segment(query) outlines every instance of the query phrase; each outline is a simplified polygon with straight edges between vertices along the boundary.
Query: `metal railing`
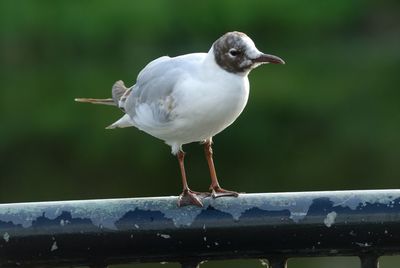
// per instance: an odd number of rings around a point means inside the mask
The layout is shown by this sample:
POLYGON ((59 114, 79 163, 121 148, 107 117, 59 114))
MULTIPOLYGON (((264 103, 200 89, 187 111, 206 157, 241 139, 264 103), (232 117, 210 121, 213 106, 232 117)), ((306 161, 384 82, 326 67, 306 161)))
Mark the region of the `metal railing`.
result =
POLYGON ((50 202, 6 204, 0 205, 0 267, 39 267, 87 265, 93 267, 106 267, 111 264, 142 262, 179 262, 184 267, 197 267, 200 262, 207 260, 246 258, 267 259, 273 268, 286 267, 286 259, 294 257, 332 256, 360 256, 362 268, 378 267, 378 256, 400 254, 400 190, 369 190, 367 191, 343 191, 249 194, 242 194, 237 198, 205 198, 203 209, 194 206, 180 208, 176 206, 177 197, 140 198, 50 202))

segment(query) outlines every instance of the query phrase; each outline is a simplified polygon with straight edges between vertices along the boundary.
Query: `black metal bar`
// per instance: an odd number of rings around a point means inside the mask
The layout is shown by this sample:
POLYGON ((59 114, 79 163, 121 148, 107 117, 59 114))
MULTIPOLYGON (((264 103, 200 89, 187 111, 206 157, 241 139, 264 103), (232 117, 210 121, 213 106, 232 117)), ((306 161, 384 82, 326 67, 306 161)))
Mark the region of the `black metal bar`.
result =
POLYGON ((360 256, 361 266, 361 268, 378 268, 379 266, 379 258, 378 256, 370 255, 362 255, 364 256, 360 256))
POLYGON ((198 261, 188 261, 186 262, 181 262, 181 267, 184 268, 199 268, 200 264, 198 261))
MULTIPOLYGON (((205 197, 203 209, 191 206, 179 208, 176 204, 177 197, 144 198, 30 203, 8 204, 0 205, 0 267, 68 265, 88 265, 99 264, 105 265, 133 262, 178 262, 188 264, 204 260, 246 258, 266 258, 276 260, 294 257, 319 256, 377 256, 400 253, 400 190, 310 192, 294 193, 242 194, 237 198, 230 197, 214 199, 205 197)), ((283 261, 277 262, 276 267, 284 267, 283 261)), ((362 263, 370 263, 368 258, 362 258, 362 263)))
POLYGON ((109 266, 101 263, 96 263, 91 265, 88 267, 93 268, 106 268, 109 266))
POLYGON ((270 267, 273 268, 286 268, 287 266, 287 259, 280 257, 272 257, 269 262, 270 263, 270 267))

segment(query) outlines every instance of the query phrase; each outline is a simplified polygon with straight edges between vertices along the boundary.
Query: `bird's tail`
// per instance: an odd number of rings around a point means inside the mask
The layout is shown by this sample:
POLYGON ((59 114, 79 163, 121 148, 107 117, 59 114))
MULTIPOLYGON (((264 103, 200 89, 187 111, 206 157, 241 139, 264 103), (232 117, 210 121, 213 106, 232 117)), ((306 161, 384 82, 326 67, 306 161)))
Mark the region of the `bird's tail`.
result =
POLYGON ((78 102, 97 104, 116 106, 122 109, 123 111, 123 106, 127 98, 131 91, 131 90, 127 88, 123 82, 124 81, 118 80, 120 81, 115 82, 112 88, 112 98, 103 99, 85 98, 76 98, 75 101, 78 102))
POLYGON ((112 98, 103 99, 85 98, 75 98, 75 101, 78 102, 89 103, 96 104, 109 105, 114 106, 118 106, 112 98))

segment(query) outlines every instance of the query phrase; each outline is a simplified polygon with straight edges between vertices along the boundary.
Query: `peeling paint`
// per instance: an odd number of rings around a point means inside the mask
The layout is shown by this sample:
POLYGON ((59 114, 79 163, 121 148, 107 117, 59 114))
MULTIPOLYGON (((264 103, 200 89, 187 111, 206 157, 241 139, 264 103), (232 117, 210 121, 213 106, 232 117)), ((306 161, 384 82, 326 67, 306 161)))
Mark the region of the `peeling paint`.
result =
POLYGON ((169 239, 172 237, 170 235, 166 234, 160 234, 158 233, 157 235, 165 239, 169 239))
POLYGON ((9 242, 10 236, 8 233, 9 232, 5 232, 3 236, 3 239, 6 241, 4 242, 9 242))
MULTIPOLYGON (((254 208, 266 211, 289 211, 290 219, 297 223, 306 218, 309 208, 317 198, 328 198, 332 203, 334 207, 347 207, 353 210, 360 209, 368 204, 373 204, 377 203, 391 207, 394 207, 394 200, 400 198, 400 191, 393 191, 380 190, 376 191, 344 191, 333 194, 328 192, 249 194, 242 194, 237 198, 228 198, 215 199, 208 197, 203 200, 204 208, 190 206, 180 208, 176 206, 176 197, 143 198, 76 201, 54 202, 34 203, 6 204, 0 205, 0 221, 12 223, 27 228, 39 217, 43 216, 53 221, 65 211, 70 213, 73 219, 90 219, 95 226, 113 230, 117 229, 115 223, 129 211, 137 209, 148 211, 159 211, 177 227, 190 226, 203 211, 211 207, 222 212, 230 214, 234 220, 239 220, 244 213, 254 208)), ((335 219, 332 214, 323 221, 328 228, 333 224, 335 219)), ((68 220, 60 219, 60 226, 69 224, 68 220)), ((135 228, 139 229, 139 225, 135 224, 135 228)))
POLYGON ((51 247, 50 251, 54 251, 58 249, 58 247, 56 241, 54 241, 51 247))
POLYGON ((60 221, 60 225, 63 226, 68 225, 66 224, 70 224, 70 221, 68 220, 61 219, 60 221))
POLYGON ((341 191, 341 197, 332 197, 332 201, 334 202, 334 206, 348 207, 353 210, 355 210, 361 207, 365 206, 369 203, 370 204, 378 203, 385 204, 389 206, 393 206, 393 200, 394 200, 400 197, 400 196, 397 192, 397 195, 393 195, 393 191, 383 190, 365 190, 361 191, 341 191), (359 194, 362 193, 362 195, 359 194))
POLYGON ((267 267, 268 268, 269 266, 269 261, 266 259, 259 259, 260 262, 262 266, 267 267))
POLYGON ((286 202, 282 202, 282 194, 267 194, 271 196, 267 200, 264 194, 246 194, 246 198, 228 198, 218 199, 206 198, 203 200, 204 208, 189 206, 181 208, 176 206, 176 197, 121 199, 95 200, 81 201, 66 201, 61 204, 57 202, 36 203, 34 207, 27 203, 22 203, 18 205, 12 204, 1 205, 0 210, 0 220, 21 225, 26 228, 30 227, 35 219, 42 216, 52 220, 56 218, 64 211, 70 212, 73 218, 88 218, 92 221, 94 225, 116 230, 115 222, 123 216, 128 211, 132 211, 137 209, 162 212, 166 218, 171 219, 174 223, 176 227, 185 226, 190 226, 197 216, 204 210, 211 206, 223 212, 228 213, 236 220, 246 211, 255 207, 265 210, 272 211, 289 210, 294 221, 298 221, 305 217, 309 206, 312 202, 311 198, 301 201, 297 200, 295 195, 290 196, 290 200, 286 202))
POLYGON ((324 218, 324 223, 328 228, 332 226, 335 222, 336 216, 337 218, 337 213, 335 211, 331 211, 333 212, 328 213, 325 219, 324 218))
POLYGON ((280 193, 272 193, 267 195, 270 197, 266 199, 264 194, 247 194, 246 197, 251 197, 250 200, 247 198, 235 198, 211 199, 210 204, 213 207, 223 212, 231 214, 235 220, 239 220, 242 214, 251 209, 256 208, 267 211, 279 211, 288 210, 290 213, 290 218, 295 222, 302 220, 307 214, 309 207, 313 203, 313 198, 300 198, 293 196, 288 195, 283 199, 280 193))
POLYGON ((372 245, 370 243, 364 242, 365 243, 361 242, 355 242, 355 244, 361 247, 369 247, 372 245))

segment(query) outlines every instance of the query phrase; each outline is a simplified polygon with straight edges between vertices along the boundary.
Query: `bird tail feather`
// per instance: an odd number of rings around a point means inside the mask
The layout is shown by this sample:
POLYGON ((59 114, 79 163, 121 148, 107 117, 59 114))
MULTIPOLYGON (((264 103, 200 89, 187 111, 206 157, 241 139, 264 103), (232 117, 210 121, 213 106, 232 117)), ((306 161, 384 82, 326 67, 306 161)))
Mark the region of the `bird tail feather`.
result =
POLYGON ((134 125, 128 114, 126 114, 118 120, 112 124, 106 127, 106 129, 110 129, 123 128, 134 126, 134 125))
POLYGON ((116 106, 122 109, 124 111, 123 106, 127 98, 131 91, 131 90, 126 87, 123 81, 119 80, 119 81, 115 82, 112 88, 112 98, 103 99, 85 98, 76 98, 75 101, 78 102, 97 104, 116 106))
POLYGON ((114 106, 118 106, 112 98, 103 99, 85 98, 75 98, 75 101, 78 102, 88 103, 97 104, 107 105, 114 106))

